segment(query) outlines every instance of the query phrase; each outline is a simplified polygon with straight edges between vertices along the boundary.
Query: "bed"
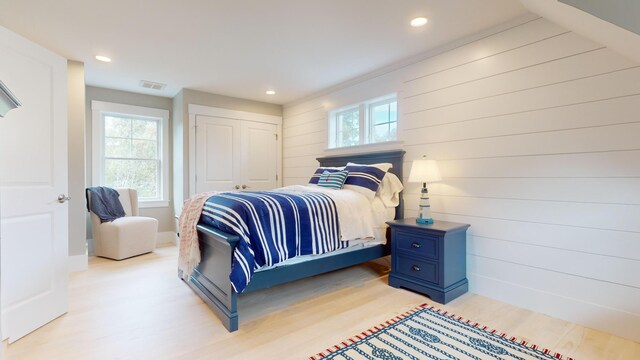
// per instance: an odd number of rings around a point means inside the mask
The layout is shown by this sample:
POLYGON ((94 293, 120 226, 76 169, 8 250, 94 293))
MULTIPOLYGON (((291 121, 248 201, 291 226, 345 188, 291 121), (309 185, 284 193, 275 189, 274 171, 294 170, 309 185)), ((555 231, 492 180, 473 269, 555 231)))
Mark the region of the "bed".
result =
MULTIPOLYGON (((304 261, 291 261, 278 266, 273 266, 255 271, 240 294, 235 291, 230 280, 234 251, 241 240, 239 236, 228 233, 201 221, 197 226, 197 234, 200 253, 200 261, 188 278, 184 279, 180 270, 179 275, 221 320, 224 326, 231 332, 238 330, 238 297, 244 294, 289 282, 344 268, 379 258, 389 254, 389 243, 354 248, 347 251, 338 251, 313 257, 306 256, 304 261)), ((390 151, 321 157, 317 159, 321 167, 337 167, 344 166, 349 162, 361 164, 391 163, 392 167, 388 170, 402 180, 403 150, 390 151)), ((394 218, 399 219, 403 217, 403 201, 400 195, 394 218)))

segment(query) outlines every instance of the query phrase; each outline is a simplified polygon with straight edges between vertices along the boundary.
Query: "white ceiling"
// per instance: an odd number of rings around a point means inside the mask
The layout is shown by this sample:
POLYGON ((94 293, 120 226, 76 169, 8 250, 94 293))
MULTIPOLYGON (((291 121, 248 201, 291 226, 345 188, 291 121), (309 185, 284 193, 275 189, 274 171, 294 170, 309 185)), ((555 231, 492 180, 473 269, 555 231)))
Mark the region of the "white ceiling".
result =
POLYGON ((86 83, 90 85, 172 97, 183 87, 218 94, 280 104, 285 104, 314 93, 525 14, 526 10, 518 0, 182 0, 2 0, 0 24, 70 59, 85 62, 86 83), (162 92, 139 87, 140 79, 168 84, 162 92), (411 28, 408 21, 417 16, 427 16, 430 22, 423 28, 411 28), (107 64, 93 59, 98 54, 110 56, 114 61, 107 64), (271 88, 278 92, 273 96, 266 95, 264 91, 271 88))

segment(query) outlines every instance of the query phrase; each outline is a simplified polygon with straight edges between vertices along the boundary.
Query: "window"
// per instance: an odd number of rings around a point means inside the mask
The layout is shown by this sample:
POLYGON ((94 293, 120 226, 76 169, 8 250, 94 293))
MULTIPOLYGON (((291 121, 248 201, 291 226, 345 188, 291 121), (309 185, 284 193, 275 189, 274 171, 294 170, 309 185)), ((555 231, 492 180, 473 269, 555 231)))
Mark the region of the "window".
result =
POLYGON ((397 102, 395 98, 369 104, 369 112, 371 119, 369 123, 370 125, 370 143, 383 142, 396 140, 397 136, 397 102))
POLYGON ((93 165, 93 184, 112 187, 129 187, 137 190, 141 207, 168 206, 168 110, 92 101, 93 153, 92 157, 93 165))
POLYGON ((371 100, 358 104, 332 111, 329 115, 329 148, 337 148, 392 141, 397 140, 397 99, 395 94, 393 95, 371 100))
POLYGON ((339 147, 346 146, 352 146, 360 144, 359 134, 360 124, 359 111, 359 107, 355 108, 349 109, 337 112, 335 116, 336 120, 336 142, 339 147))

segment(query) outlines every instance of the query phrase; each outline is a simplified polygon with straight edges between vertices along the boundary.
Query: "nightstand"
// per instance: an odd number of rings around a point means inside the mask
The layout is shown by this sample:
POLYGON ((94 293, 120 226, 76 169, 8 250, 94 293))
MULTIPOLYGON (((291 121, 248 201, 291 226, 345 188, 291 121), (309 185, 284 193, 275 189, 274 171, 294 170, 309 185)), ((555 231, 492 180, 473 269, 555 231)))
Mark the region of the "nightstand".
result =
POLYGON ((470 225, 436 220, 433 224, 417 224, 415 218, 410 218, 387 222, 391 230, 391 272, 389 276, 389 285, 396 288, 402 287, 428 295, 434 301, 445 304, 468 291, 468 281, 466 277, 466 230, 470 225))

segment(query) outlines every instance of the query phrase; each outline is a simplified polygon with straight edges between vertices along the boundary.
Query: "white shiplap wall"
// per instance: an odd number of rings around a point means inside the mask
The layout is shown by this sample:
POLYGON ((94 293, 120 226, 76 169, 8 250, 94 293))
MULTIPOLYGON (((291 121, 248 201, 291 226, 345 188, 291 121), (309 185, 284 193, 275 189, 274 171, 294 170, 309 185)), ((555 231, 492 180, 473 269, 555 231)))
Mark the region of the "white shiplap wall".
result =
MULTIPOLYGON (((405 167, 425 153, 439 161, 444 181, 430 186, 434 218, 469 223, 467 258, 470 291, 483 295, 640 341, 640 158, 640 67, 612 51, 542 19, 528 19, 414 64, 305 102, 284 107, 284 185, 306 182, 316 165, 315 158, 326 154, 327 110, 394 91, 399 93, 400 125, 399 137, 406 152, 405 167)), ((420 184, 407 184, 405 214, 415 217, 420 184)))

